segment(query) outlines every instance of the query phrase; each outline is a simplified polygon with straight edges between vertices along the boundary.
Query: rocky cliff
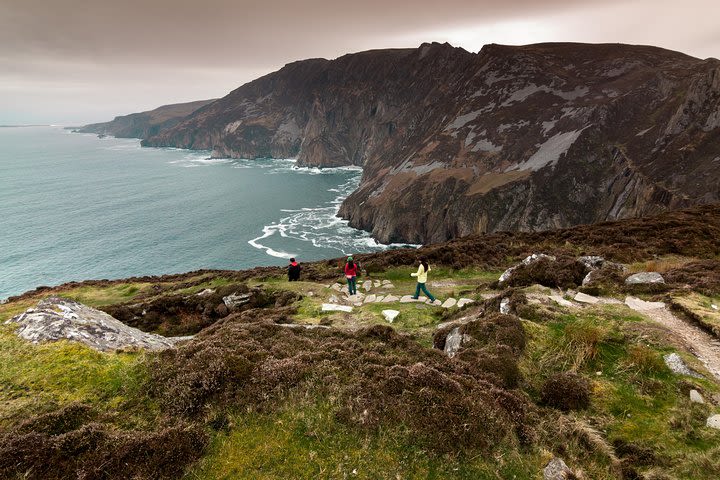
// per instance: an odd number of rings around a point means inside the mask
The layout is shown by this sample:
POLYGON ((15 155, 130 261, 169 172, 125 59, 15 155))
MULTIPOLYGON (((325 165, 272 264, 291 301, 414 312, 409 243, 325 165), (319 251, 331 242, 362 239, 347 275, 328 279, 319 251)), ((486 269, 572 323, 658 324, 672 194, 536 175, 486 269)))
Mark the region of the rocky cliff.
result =
POLYGON ((675 52, 647 46, 557 43, 514 47, 489 44, 476 54, 445 44, 424 44, 416 49, 382 50, 346 55, 334 60, 314 59, 296 62, 245 85, 188 116, 178 124, 144 140, 143 145, 213 150, 215 157, 296 157, 300 165, 326 166, 361 165, 364 170, 360 187, 344 202, 339 213, 355 226, 371 231, 380 241, 428 243, 471 234, 507 230, 538 230, 635 216, 693 204, 720 202, 720 60, 701 60, 675 52))
POLYGON ((191 102, 161 106, 153 110, 116 117, 112 121, 87 125, 76 131, 83 133, 95 133, 103 135, 109 135, 120 138, 145 138, 155 135, 165 129, 172 127, 185 117, 214 100, 203 100, 191 102))

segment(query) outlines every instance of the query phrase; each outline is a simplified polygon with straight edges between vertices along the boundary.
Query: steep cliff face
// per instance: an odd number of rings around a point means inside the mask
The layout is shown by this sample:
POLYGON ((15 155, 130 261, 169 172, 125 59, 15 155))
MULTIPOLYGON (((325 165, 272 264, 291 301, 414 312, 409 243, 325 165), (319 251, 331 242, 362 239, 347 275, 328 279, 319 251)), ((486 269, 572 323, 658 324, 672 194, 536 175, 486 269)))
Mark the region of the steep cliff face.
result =
POLYGON ((120 138, 147 138, 175 125, 183 118, 214 100, 203 100, 179 104, 166 105, 150 111, 143 112, 120 116, 109 122, 86 125, 76 131, 83 133, 94 133, 113 136, 120 138))
POLYGON ((339 213, 354 226, 372 231, 379 240, 430 243, 470 234, 506 230, 539 230, 639 215, 693 204, 720 202, 720 60, 701 60, 660 48, 624 45, 542 44, 519 47, 488 45, 476 55, 448 45, 425 44, 417 49, 371 51, 344 56, 332 61, 317 59, 298 62, 243 86, 222 99, 200 109, 175 126, 145 140, 144 145, 212 149, 217 157, 296 157, 299 164, 319 166, 363 165, 362 185, 343 204, 339 213))

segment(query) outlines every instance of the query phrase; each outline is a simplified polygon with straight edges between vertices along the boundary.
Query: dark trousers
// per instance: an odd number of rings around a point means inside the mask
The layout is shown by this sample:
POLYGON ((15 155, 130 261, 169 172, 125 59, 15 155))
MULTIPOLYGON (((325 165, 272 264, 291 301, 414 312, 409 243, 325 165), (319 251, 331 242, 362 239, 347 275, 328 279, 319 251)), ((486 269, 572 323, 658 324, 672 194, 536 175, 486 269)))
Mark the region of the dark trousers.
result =
POLYGON ((416 300, 419 296, 421 289, 425 294, 425 295, 429 298, 431 302, 435 302, 435 297, 428 291, 425 285, 425 283, 419 283, 418 281, 416 288, 416 292, 414 296, 416 300))
POLYGON ((348 290, 350 295, 354 295, 357 293, 356 288, 356 278, 357 277, 353 276, 352 277, 347 279, 348 286, 348 290))

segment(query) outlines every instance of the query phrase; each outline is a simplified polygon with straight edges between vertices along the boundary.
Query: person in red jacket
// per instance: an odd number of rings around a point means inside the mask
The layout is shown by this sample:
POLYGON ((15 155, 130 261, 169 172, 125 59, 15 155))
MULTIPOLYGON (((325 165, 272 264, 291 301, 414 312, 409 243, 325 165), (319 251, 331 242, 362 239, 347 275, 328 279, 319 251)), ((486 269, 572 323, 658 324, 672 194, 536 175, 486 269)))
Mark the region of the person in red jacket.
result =
POLYGON ((359 265, 354 262, 352 256, 348 256, 345 266, 344 271, 347 281, 349 295, 354 295, 357 293, 356 288, 356 278, 358 270, 359 265))
POLYGON ((293 281, 298 281, 300 278, 300 274, 301 268, 295 258, 291 258, 288 267, 288 280, 292 282, 293 281))

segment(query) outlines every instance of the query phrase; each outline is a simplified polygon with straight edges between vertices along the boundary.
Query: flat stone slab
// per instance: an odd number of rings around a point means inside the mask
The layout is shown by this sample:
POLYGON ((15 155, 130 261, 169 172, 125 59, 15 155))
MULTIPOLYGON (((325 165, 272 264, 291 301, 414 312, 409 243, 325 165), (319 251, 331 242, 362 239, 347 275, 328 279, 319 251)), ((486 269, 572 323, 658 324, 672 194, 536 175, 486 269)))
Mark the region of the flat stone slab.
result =
POLYGON ((17 335, 34 343, 49 341, 68 340, 78 341, 100 351, 113 351, 119 349, 132 349, 161 350, 173 347, 178 341, 191 339, 191 336, 179 337, 167 337, 142 331, 124 324, 106 313, 71 300, 57 297, 50 297, 38 303, 37 307, 29 309, 25 312, 10 319, 5 323, 16 323, 20 325, 16 331, 17 335))
POLYGON ((428 297, 421 296, 416 299, 413 298, 412 295, 406 295, 402 297, 399 299, 400 303, 421 303, 426 301, 428 297))
POLYGON ((550 299, 556 303, 562 306, 569 307, 575 307, 576 305, 568 300, 567 300, 561 296, 557 295, 552 295, 548 297, 550 299))
POLYGON ((373 282, 369 280, 362 283, 362 288, 368 292, 372 289, 373 285, 373 282))
POLYGON ((624 280, 626 284, 663 284, 666 282, 660 273, 654 272, 642 272, 631 275, 624 280))
POLYGON ((385 297, 382 295, 377 295, 375 299, 374 300, 373 299, 374 303, 378 303, 383 302, 383 301, 385 297))
POLYGON ((385 283, 386 282, 383 282, 381 288, 386 289, 394 289, 395 287, 393 283, 389 282, 385 283))
POLYGON ((441 306, 442 304, 442 303, 439 299, 435 299, 435 300, 431 302, 428 298, 424 303, 430 305, 437 306, 441 306))
POLYGON ((450 308, 456 305, 457 304, 457 300, 454 298, 448 298, 442 303, 442 307, 445 308, 450 308))
POLYGON ((625 297, 625 304, 632 309, 638 311, 648 311, 660 309, 664 309, 666 305, 662 302, 648 302, 631 296, 625 297))
POLYGON ((575 295, 574 299, 575 301, 588 304, 597 304, 601 301, 598 298, 581 292, 579 292, 575 295))
POLYGON ((373 282, 373 286, 376 288, 378 288, 383 284, 378 280, 374 280, 373 282))
POLYGON ((377 296, 374 294, 370 294, 366 296, 364 300, 364 303, 372 303, 376 301, 377 296))
POLYGON ((465 298, 460 298, 457 303, 457 305, 460 309, 461 308, 466 305, 471 303, 475 303, 473 299, 465 298))
POLYGON ((386 303, 397 302, 401 299, 399 297, 392 295, 388 295, 383 299, 383 303, 386 303))
POLYGON ((401 313, 399 311, 395 310, 387 309, 389 310, 382 310, 382 313, 384 317, 388 322, 393 323, 394 319, 401 313))
POLYGON ((354 307, 334 304, 324 303, 322 305, 322 311, 335 311, 352 312, 353 308, 354 307))
POLYGON ((331 285, 331 288, 339 292, 343 290, 345 286, 339 283, 336 283, 331 285))
POLYGON ((381 282, 382 285, 392 284, 392 282, 386 279, 383 279, 381 282))

